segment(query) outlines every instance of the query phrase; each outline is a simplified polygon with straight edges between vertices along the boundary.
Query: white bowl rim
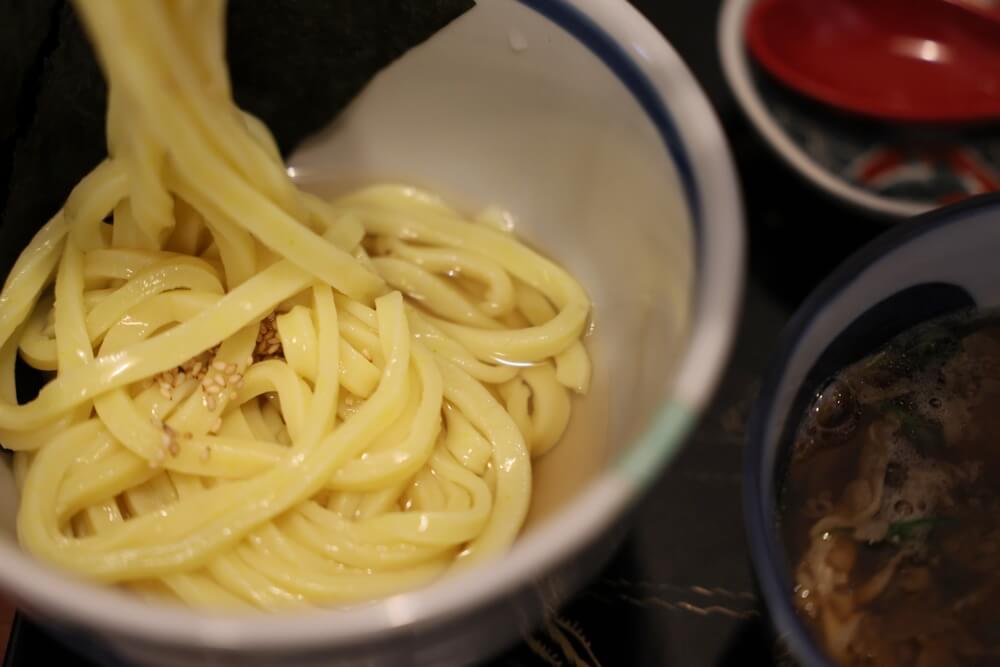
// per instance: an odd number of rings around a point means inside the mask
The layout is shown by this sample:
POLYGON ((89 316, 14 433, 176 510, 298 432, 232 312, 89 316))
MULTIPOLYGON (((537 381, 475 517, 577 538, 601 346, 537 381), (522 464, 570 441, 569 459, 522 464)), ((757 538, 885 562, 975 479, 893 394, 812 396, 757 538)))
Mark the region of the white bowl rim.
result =
POLYGON ((738 102, 756 129, 771 147, 787 164, 820 189, 838 199, 888 218, 902 218, 920 214, 935 209, 935 205, 924 202, 883 197, 852 184, 836 175, 813 159, 790 137, 769 112, 753 82, 743 37, 743 28, 749 11, 755 0, 725 0, 719 16, 717 42, 724 75, 738 102))
POLYGON ((697 159, 688 163, 698 258, 695 310, 686 351, 671 395, 647 428, 625 452, 621 460, 542 525, 517 541, 508 553, 486 565, 450 575, 424 588, 352 608, 276 614, 232 615, 147 604, 135 597, 68 577, 22 552, 12 543, 0 542, 0 585, 33 610, 43 612, 48 619, 67 624, 65 629, 94 627, 121 640, 168 647, 175 650, 278 651, 298 653, 353 646, 466 614, 546 574, 605 531, 651 482, 676 453, 718 381, 728 357, 739 315, 745 262, 742 206, 733 165, 718 119, 691 73, 657 30, 624 0, 515 0, 547 16, 606 61, 611 56, 653 94, 674 133, 674 147, 682 156, 695 155, 690 146, 698 146, 697 159), (595 50, 577 31, 601 42, 595 50))

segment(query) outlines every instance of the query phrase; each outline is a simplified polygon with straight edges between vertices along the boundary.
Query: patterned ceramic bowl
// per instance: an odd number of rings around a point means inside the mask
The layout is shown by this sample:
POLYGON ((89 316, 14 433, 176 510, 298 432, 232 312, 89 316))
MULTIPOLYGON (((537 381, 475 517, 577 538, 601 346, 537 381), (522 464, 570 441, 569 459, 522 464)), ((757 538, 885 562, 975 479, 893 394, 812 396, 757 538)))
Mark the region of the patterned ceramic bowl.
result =
POLYGON ((837 198, 881 216, 893 218, 914 215, 970 196, 1000 189, 1000 126, 922 126, 886 123, 841 113, 798 95, 763 72, 750 58, 744 39, 746 21, 755 0, 726 0, 720 16, 718 39, 724 73, 736 99, 756 129, 781 158, 815 186, 837 198))

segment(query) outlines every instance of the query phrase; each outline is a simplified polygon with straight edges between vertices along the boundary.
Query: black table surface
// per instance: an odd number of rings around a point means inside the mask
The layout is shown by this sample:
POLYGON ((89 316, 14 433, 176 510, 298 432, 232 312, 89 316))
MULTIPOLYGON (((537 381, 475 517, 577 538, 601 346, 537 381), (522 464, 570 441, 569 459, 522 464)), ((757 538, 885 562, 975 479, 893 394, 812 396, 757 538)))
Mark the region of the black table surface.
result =
MULTIPOLYGON (((493 667, 552 665, 709 665, 764 664, 770 661, 771 646, 763 611, 755 594, 742 523, 740 491, 744 424, 755 393, 756 383, 780 331, 797 304, 842 258, 881 230, 885 224, 828 199, 807 185, 774 156, 753 131, 729 92, 720 68, 715 34, 720 1, 631 0, 678 50, 707 93, 725 129, 740 174, 749 235, 749 267, 743 313, 729 367, 712 404, 685 449, 638 507, 632 530, 615 558, 602 573, 533 636, 489 663, 493 667)), ((24 617, 16 618, 4 666, 88 664, 24 617)))

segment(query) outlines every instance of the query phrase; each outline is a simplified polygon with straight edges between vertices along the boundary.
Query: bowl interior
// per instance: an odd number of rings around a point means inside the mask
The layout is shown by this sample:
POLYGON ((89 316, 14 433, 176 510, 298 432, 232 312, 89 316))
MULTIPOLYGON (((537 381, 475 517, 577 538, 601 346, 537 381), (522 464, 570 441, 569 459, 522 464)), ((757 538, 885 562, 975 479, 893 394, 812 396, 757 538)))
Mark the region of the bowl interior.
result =
MULTIPOLYGON (((374 181, 399 181, 426 187, 470 210, 494 204, 511 212, 517 234, 562 264, 579 278, 594 301, 593 332, 588 339, 595 366, 593 390, 577 402, 570 430, 562 443, 535 464, 535 498, 528 528, 560 508, 613 463, 617 453, 644 431, 670 394, 694 312, 695 240, 681 181, 659 133, 624 83, 585 46, 540 14, 514 0, 486 0, 380 74, 330 128, 307 142, 291 161, 290 172, 304 187, 330 195, 374 181)), ((0 467, 0 540, 15 543, 16 496, 8 464, 0 467)))
POLYGON ((653 124, 622 82, 587 48, 539 14, 515 1, 484 2, 380 75, 330 129, 314 138, 291 159, 295 175, 304 186, 332 193, 365 181, 402 181, 426 187, 470 210, 493 204, 511 212, 516 234, 575 274, 594 301, 593 330, 588 340, 595 367, 593 389, 576 403, 570 429, 562 443, 537 462, 531 522, 551 514, 609 465, 615 453, 640 434, 667 396, 691 318, 695 257, 690 217, 675 168, 653 124))
POLYGON ((821 383, 844 367, 868 355, 899 334, 929 319, 969 307, 992 308, 1000 304, 1000 268, 991 255, 1000 242, 1000 198, 989 194, 927 214, 885 233, 848 259, 808 298, 784 331, 763 383, 750 425, 744 495, 751 552, 767 605, 780 630, 786 634, 793 649, 811 665, 826 662, 809 638, 791 603, 792 577, 777 528, 778 502, 791 444, 805 410, 821 383))

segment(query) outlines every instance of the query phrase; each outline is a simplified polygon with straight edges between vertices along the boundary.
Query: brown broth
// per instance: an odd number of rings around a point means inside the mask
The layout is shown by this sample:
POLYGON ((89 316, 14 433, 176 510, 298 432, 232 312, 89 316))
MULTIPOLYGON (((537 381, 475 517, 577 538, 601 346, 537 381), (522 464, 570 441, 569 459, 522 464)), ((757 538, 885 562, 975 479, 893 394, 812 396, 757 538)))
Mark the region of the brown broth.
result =
POLYGON ((899 337, 874 354, 846 368, 817 393, 797 432, 781 500, 780 526, 793 572, 796 605, 819 641, 840 665, 895 665, 1000 665, 1000 344, 1000 315, 962 315, 927 323, 899 337))

